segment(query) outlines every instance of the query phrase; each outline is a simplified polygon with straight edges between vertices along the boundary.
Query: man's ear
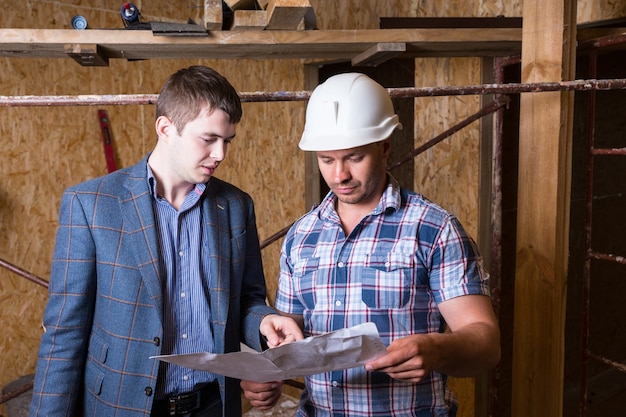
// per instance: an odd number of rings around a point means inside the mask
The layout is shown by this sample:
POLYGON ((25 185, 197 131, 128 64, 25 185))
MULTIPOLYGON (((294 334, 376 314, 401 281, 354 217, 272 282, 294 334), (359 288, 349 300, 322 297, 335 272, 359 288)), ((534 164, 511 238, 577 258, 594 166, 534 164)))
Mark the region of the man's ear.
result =
POLYGON ((391 149, 391 138, 388 138, 383 141, 382 142, 384 157, 387 158, 389 157, 391 149))
POLYGON ((159 116, 155 122, 155 127, 157 135, 160 139, 169 139, 173 135, 177 133, 177 129, 169 118, 165 116, 159 116))

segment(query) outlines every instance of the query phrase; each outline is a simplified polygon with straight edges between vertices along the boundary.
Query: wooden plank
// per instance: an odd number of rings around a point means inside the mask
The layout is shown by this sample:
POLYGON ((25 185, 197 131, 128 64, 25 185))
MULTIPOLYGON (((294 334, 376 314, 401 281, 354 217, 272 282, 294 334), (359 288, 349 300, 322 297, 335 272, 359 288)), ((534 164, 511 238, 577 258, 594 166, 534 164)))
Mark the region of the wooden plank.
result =
POLYGON ((223 20, 222 0, 204 0, 204 9, 203 24, 205 29, 210 30, 222 30, 223 20))
POLYGON ((303 20, 305 15, 312 7, 309 0, 270 0, 267 5, 268 21, 266 29, 271 30, 290 30, 297 29, 303 20))
MULTIPOLYGON (((547 92, 543 93, 523 93, 520 98, 520 128, 517 242, 514 315, 514 333, 512 387, 512 417, 543 416, 562 416, 565 317, 568 253, 570 188, 571 176, 571 141, 573 125, 573 92, 547 92)), ((525 0, 523 7, 522 67, 522 83, 572 80, 574 76, 576 37, 576 2, 560 0, 525 0)))
POLYGON ((0 28, 0 56, 27 58, 65 58, 64 44, 98 44, 108 58, 135 59, 167 58, 178 59, 315 59, 348 61, 353 57, 379 43, 405 43, 408 48, 401 58, 444 56, 466 57, 471 56, 497 56, 517 54, 521 52, 521 29, 401 29, 391 29, 284 31, 212 31, 208 37, 153 36, 150 30, 97 30, 0 28))
POLYGON ((376 66, 397 56, 406 51, 406 44, 402 43, 379 43, 351 59, 352 66, 376 66))
POLYGON ((267 12, 264 10, 235 10, 233 16, 233 22, 230 29, 233 30, 262 30, 266 27, 267 23, 267 12))

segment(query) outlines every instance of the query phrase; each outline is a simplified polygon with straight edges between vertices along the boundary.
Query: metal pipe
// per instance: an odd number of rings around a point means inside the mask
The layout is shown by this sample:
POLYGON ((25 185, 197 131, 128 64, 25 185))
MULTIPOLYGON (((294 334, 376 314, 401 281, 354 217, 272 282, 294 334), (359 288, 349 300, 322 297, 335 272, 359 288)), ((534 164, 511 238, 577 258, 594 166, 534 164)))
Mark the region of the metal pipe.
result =
POLYGON ((617 362, 603 356, 591 353, 592 352, 588 351, 587 355, 598 361, 610 366, 610 367, 622 372, 626 373, 626 365, 622 363, 617 362))
POLYGON ((34 385, 34 381, 31 381, 19 387, 14 390, 0 396, 0 404, 3 404, 8 401, 15 398, 28 391, 32 389, 34 385))
POLYGON ((492 113, 508 104, 508 97, 504 96, 504 97, 497 98, 477 112, 424 144, 416 148, 397 161, 389 165, 388 170, 394 169, 430 148, 475 121, 488 114, 492 113))
MULTIPOLYGON (((464 86, 422 87, 388 88, 388 92, 392 98, 428 97, 437 96, 467 95, 506 94, 532 92, 605 90, 620 89, 626 89, 626 79, 599 79, 539 83, 523 83, 487 84, 464 86)), ((127 95, 75 95, 41 96, 28 95, 24 96, 0 96, 0 107, 73 106, 130 105, 155 105, 159 96, 155 94, 129 94, 127 95)), ((242 102, 253 102, 306 101, 310 97, 311 91, 279 91, 275 92, 239 92, 242 102)))
POLYGON ((597 148, 595 148, 590 151, 594 155, 626 155, 626 148, 607 148, 603 149, 597 148))
POLYGON ((591 258, 599 260, 603 260, 622 264, 626 265, 626 257, 617 255, 600 253, 599 252, 589 251, 588 256, 591 258))
MULTIPOLYGON (((588 368, 589 324, 591 265, 591 241, 592 219, 593 185, 594 163, 592 151, 594 147, 595 135, 595 118, 596 94, 593 90, 588 97, 587 128, 586 132, 587 138, 587 153, 586 158, 587 168, 586 172, 587 176, 586 180, 585 201, 585 228, 584 232, 585 256, 583 267, 582 284, 581 339, 581 355, 579 405, 579 409, 580 417, 585 417, 587 413, 588 389, 588 368)), ((595 76, 597 72, 597 51, 592 49, 589 59, 589 69, 591 76, 595 76)))
POLYGON ((49 282, 41 278, 36 275, 29 272, 0 258, 0 267, 4 267, 4 268, 17 274, 18 275, 23 277, 35 283, 47 288, 49 282))

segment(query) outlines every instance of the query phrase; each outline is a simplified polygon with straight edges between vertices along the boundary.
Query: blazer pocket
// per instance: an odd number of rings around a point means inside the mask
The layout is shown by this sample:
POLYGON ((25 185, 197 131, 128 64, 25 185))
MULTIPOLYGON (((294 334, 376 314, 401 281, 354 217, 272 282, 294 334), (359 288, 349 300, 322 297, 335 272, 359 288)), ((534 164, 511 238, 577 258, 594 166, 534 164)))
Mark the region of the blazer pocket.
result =
POLYGON ((96 336, 91 337, 88 352, 88 357, 85 372, 85 385, 87 390, 98 396, 101 394, 105 376, 104 367, 108 357, 109 345, 96 336))
POLYGON ((91 338, 88 351, 90 359, 103 364, 106 363, 109 348, 109 344, 101 340, 98 336, 94 335, 91 338))
POLYGON ((96 396, 100 396, 102 392, 105 374, 92 362, 88 362, 86 367, 85 374, 85 384, 86 390, 90 392, 96 396))
POLYGON ((244 256, 247 240, 247 234, 244 228, 243 233, 237 235, 232 237, 231 240, 232 255, 232 259, 236 259, 239 256, 244 256))

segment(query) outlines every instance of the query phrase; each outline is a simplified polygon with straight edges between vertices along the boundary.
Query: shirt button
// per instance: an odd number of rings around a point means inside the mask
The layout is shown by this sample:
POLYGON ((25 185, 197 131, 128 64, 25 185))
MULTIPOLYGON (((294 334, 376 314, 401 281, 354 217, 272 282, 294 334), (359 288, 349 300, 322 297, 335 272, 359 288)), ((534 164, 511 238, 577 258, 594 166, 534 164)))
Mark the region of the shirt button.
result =
POLYGON ((145 395, 147 396, 151 396, 153 391, 151 387, 146 387, 144 390, 145 395))
POLYGON ((337 307, 341 306, 342 302, 340 300, 337 300, 336 299, 335 304, 337 307))
POLYGON ((183 378, 184 381, 188 381, 189 380, 189 376, 188 375, 184 375, 183 378))
POLYGON ((181 292, 180 296, 182 297, 180 298, 185 298, 186 297, 186 293, 185 292, 181 292))
POLYGON ((340 268, 344 266, 344 263, 343 262, 339 262, 338 264, 338 268, 339 266, 340 268))
POLYGON ((154 337, 153 341, 155 346, 159 346, 160 344, 160 338, 158 337, 154 337))
POLYGON ((337 381, 332 381, 332 385, 333 387, 337 387, 339 385, 337 381))
POLYGON ((385 266, 388 267, 390 266, 390 262, 386 261, 388 262, 385 262, 385 266))
POLYGON ((183 255, 183 251, 179 251, 178 253, 181 258, 183 255))
POLYGON ((181 335, 182 339, 187 339, 188 335, 185 333, 184 333, 181 335))

